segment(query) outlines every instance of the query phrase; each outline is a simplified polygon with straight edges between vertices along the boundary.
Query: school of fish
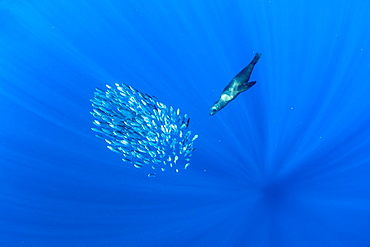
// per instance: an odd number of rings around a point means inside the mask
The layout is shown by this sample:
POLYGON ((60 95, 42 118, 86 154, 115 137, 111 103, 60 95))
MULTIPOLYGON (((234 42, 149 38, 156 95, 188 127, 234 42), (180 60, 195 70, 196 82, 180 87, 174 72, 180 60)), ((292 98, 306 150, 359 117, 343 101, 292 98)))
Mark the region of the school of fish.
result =
POLYGON ((107 148, 123 156, 123 161, 132 163, 134 167, 141 169, 150 167, 149 177, 154 177, 157 171, 173 170, 178 173, 181 168, 186 169, 190 164, 190 159, 195 148, 193 143, 198 137, 198 135, 192 135, 192 131, 188 129, 190 120, 187 114, 181 115, 179 109, 175 110, 172 106, 168 107, 155 97, 139 91, 128 85, 116 83, 114 88, 106 84, 107 89, 105 92, 97 87, 92 100, 93 111, 91 113, 95 119, 93 122, 96 127, 91 129, 96 133, 97 137, 103 139, 108 144, 107 148))

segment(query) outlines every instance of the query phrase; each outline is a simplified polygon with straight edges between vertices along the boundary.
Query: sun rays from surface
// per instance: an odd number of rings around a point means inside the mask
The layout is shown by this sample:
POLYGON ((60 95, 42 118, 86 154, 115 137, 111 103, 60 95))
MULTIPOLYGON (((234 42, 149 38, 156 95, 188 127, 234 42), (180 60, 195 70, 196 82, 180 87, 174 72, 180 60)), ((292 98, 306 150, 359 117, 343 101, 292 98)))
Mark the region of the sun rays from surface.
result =
POLYGON ((273 1, 214 1, 210 6, 195 0, 182 3, 167 1, 149 3, 145 1, 68 2, 53 3, 46 1, 1 1, 0 6, 0 88, 2 116, 1 127, 1 198, 2 218, 9 228, 0 228, 1 235, 8 236, 4 246, 14 246, 22 243, 38 246, 98 245, 167 246, 364 246, 368 243, 369 215, 369 115, 370 103, 368 99, 370 58, 367 14, 368 4, 363 1, 325 3, 313 0, 309 4, 273 1), (153 180, 121 161, 119 156, 109 151, 91 132, 90 99, 95 88, 116 82, 131 85, 190 115, 190 127, 198 134, 191 167, 183 174, 166 174, 153 180), (209 109, 227 84, 253 57, 255 51, 264 53, 250 78, 258 83, 214 116, 209 117, 209 109))

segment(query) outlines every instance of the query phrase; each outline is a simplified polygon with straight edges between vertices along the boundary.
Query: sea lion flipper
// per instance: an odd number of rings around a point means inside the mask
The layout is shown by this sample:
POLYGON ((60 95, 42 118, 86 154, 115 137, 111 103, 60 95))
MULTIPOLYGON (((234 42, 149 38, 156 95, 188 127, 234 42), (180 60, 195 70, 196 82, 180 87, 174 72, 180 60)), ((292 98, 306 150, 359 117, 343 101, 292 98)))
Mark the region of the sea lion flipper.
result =
POLYGON ((256 84, 256 81, 250 81, 252 82, 247 82, 240 85, 238 88, 240 91, 240 92, 244 92, 245 91, 251 87, 256 84))

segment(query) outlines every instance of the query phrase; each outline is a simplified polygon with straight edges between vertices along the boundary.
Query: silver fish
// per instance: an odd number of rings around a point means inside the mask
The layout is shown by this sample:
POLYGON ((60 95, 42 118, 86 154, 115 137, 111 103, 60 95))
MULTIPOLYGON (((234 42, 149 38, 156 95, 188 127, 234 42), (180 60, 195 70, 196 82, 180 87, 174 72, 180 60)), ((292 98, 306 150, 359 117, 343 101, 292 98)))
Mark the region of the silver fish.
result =
POLYGON ((167 106, 155 97, 141 92, 128 85, 115 83, 113 87, 106 85, 107 91, 98 88, 94 93, 94 98, 90 100, 93 108, 91 113, 95 119, 93 122, 96 128, 92 128, 98 138, 103 139, 109 144, 108 148, 112 151, 121 154, 123 162, 130 162, 137 168, 142 168, 145 166, 154 167, 153 164, 156 164, 155 168, 164 171, 165 167, 178 171, 181 164, 180 159, 184 159, 189 163, 190 158, 194 150, 193 143, 198 137, 198 135, 191 136, 191 131, 188 130, 190 119, 186 114, 180 116, 180 109, 175 109, 171 106, 167 106))

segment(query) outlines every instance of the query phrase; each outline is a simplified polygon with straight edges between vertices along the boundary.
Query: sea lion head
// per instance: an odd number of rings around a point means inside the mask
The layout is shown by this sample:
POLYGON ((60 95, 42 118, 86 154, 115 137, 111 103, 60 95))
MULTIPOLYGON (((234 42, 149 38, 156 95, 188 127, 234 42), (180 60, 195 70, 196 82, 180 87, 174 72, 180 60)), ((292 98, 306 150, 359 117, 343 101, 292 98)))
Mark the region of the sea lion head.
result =
POLYGON ((210 114, 211 116, 218 112, 217 104, 215 104, 211 107, 210 114))

